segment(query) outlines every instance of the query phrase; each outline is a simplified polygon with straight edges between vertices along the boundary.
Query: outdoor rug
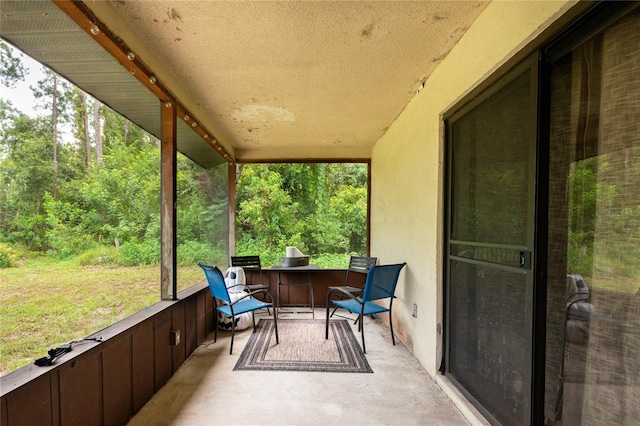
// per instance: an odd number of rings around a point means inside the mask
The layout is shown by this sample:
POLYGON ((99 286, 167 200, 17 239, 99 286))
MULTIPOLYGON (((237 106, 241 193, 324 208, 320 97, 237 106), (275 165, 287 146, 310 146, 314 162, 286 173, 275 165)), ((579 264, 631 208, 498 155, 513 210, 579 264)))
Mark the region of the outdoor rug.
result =
POLYGON ((248 342, 233 370, 298 371, 373 373, 349 324, 346 320, 331 320, 329 327, 329 339, 325 339, 325 320, 285 319, 278 320, 279 344, 275 344, 275 332, 273 320, 269 319, 260 319, 256 332, 251 335, 248 342))

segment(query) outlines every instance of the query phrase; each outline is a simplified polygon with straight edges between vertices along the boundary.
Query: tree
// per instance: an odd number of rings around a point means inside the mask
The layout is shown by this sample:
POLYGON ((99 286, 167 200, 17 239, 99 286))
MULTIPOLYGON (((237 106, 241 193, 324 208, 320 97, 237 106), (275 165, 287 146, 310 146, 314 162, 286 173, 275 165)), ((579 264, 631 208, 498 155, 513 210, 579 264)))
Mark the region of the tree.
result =
POLYGON ((18 80, 23 82, 28 72, 27 68, 22 63, 19 57, 13 55, 13 50, 5 43, 0 40, 0 79, 5 87, 14 87, 18 80))
POLYGON ((283 179, 280 174, 263 165, 255 165, 243 169, 242 184, 238 189, 238 209, 237 224, 241 242, 244 241, 248 245, 250 240, 259 247, 269 250, 280 246, 287 245, 287 237, 291 235, 294 229, 297 205, 291 201, 291 197, 283 188, 283 179))
POLYGON ((367 188, 367 166, 363 164, 260 164, 244 165, 238 180, 237 214, 238 254, 253 254, 258 252, 272 261, 277 261, 285 246, 294 245, 311 255, 366 253, 367 188))
POLYGON ((80 90, 76 88, 73 100, 73 134, 78 143, 78 153, 81 157, 86 169, 90 167, 92 159, 91 137, 90 134, 89 108, 88 95, 80 90))
MULTIPOLYGON (((0 101, 0 241, 23 244, 33 251, 46 251, 57 256, 70 256, 99 245, 113 245, 116 238, 121 244, 121 254, 128 250, 130 264, 158 261, 160 231, 159 220, 159 141, 131 122, 77 89, 73 89, 53 72, 47 71, 44 78, 32 89, 44 114, 33 119, 15 111, 8 102, 0 101), (62 124, 71 124, 73 140, 60 137, 62 124)), ((286 246, 293 245, 312 255, 329 254, 364 253, 366 245, 366 203, 367 167, 363 164, 299 164, 246 164, 239 168, 237 205, 238 252, 261 253, 266 263, 278 261, 286 246)), ((187 158, 179 155, 177 172, 178 260, 191 264, 196 260, 224 261, 227 257, 228 225, 228 170, 226 164, 206 171, 187 158)), ((3 70, 3 81, 13 81, 21 76, 20 60, 2 45, 3 63, 13 63, 3 70)))
POLYGON ((61 124, 69 121, 69 115, 68 108, 73 95, 70 84, 53 72, 47 69, 45 72, 45 78, 37 82, 36 86, 31 88, 36 99, 40 100, 40 108, 50 111, 50 120, 52 128, 52 146, 53 182, 52 193, 54 198, 57 197, 58 159, 59 129, 61 124))
POLYGON ((100 116, 101 102, 96 99, 93 106, 93 122, 95 143, 96 155, 98 166, 101 166, 103 162, 103 149, 102 136, 101 123, 100 116))
POLYGON ((0 224, 4 234, 2 238, 10 242, 23 244, 31 250, 42 250, 46 248, 45 223, 43 204, 46 193, 52 190, 52 162, 51 129, 49 121, 42 117, 31 118, 8 107, 6 103, 0 103, 0 117, 2 117, 2 126, 0 130, 0 224))

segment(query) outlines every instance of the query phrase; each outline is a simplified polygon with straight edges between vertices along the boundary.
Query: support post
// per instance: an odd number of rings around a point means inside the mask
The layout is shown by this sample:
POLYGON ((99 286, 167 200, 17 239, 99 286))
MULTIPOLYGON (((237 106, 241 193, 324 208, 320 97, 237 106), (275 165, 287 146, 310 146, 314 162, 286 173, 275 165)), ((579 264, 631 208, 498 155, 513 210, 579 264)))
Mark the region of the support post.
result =
POLYGON ((175 100, 161 103, 162 107, 161 148, 161 269, 161 300, 177 300, 177 273, 176 269, 177 261, 177 215, 176 208, 177 202, 176 181, 177 159, 177 105, 175 100))
POLYGON ((240 166, 236 163, 229 163, 229 229, 229 256, 234 256, 236 253, 236 214, 237 192, 238 169, 240 166))

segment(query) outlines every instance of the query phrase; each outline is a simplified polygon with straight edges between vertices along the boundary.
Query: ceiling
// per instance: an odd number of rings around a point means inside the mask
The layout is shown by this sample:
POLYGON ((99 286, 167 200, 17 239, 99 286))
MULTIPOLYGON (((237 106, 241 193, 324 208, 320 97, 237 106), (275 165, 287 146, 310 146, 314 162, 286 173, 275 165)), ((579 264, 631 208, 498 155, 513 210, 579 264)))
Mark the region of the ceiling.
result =
MULTIPOLYGON (((106 1, 84 0, 92 15, 140 60, 232 158, 243 161, 329 159, 338 160, 369 159, 372 148, 488 3, 477 1, 353 1, 106 1)), ((155 95, 50 1, 1 0, 0 36, 156 136, 160 136, 160 103, 155 95)), ((178 131, 178 149, 202 165, 220 161, 211 146, 181 121, 178 131)))

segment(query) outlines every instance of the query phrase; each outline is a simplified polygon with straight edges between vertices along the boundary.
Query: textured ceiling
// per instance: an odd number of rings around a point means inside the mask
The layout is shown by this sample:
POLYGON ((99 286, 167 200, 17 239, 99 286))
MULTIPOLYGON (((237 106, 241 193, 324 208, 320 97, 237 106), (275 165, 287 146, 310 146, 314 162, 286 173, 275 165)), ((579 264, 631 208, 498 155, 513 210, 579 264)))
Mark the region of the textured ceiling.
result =
MULTIPOLYGON (((371 148, 402 111, 430 74, 463 35, 488 2, 473 1, 390 1, 378 2, 356 1, 84 1, 98 19, 135 52, 177 98, 237 160, 290 159, 354 159, 370 157, 371 148)), ((106 81, 110 75, 97 73, 96 79, 106 81)), ((93 89, 94 96, 100 97, 100 87, 93 89)))

